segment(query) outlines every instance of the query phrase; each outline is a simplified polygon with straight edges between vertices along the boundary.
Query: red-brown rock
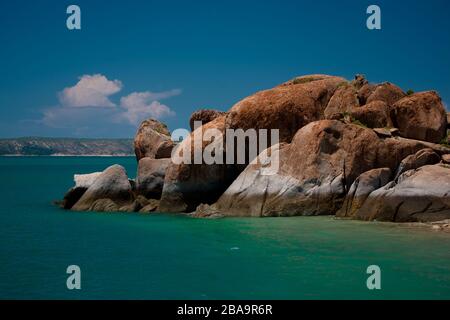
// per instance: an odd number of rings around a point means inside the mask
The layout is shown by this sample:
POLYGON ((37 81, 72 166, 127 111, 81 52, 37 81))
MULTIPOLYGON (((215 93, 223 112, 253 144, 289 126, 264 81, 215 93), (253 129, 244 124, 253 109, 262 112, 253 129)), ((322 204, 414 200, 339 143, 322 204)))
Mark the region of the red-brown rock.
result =
POLYGON ((135 153, 138 161, 144 157, 157 158, 155 159, 164 158, 169 158, 174 145, 171 139, 169 130, 168 130, 166 125, 154 119, 149 119, 144 121, 143 121, 138 130, 134 142, 135 153))
POLYGON ((446 127, 447 123, 445 110, 440 97, 436 92, 432 91, 418 93, 413 94, 402 99, 393 105, 391 113, 391 117, 395 125, 399 130, 401 136, 414 139, 438 143, 446 136, 446 127))
POLYGON ((214 120, 219 117, 226 115, 226 112, 222 112, 217 110, 206 109, 202 109, 202 110, 195 111, 191 116, 189 121, 190 125, 191 131, 194 131, 194 122, 199 121, 197 122, 202 122, 202 125, 206 124, 214 120))

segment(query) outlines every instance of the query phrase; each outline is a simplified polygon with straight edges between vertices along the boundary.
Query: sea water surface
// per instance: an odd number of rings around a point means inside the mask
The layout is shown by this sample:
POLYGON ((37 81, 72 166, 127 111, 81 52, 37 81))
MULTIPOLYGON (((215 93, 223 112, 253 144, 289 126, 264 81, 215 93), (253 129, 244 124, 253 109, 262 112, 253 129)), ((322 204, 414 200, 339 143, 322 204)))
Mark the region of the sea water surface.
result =
POLYGON ((179 215, 110 214, 66 212, 51 204, 53 200, 60 199, 73 184, 73 174, 100 171, 115 163, 123 164, 131 178, 135 176, 136 162, 134 158, 92 157, 0 157, 0 299, 19 299, 420 299, 450 299, 450 234, 384 224, 336 220, 331 217, 268 218, 262 219, 195 219, 179 215), (68 290, 66 286, 68 265, 78 265, 81 269, 81 290, 68 290), (378 265, 381 269, 381 290, 367 290, 368 265, 378 265))

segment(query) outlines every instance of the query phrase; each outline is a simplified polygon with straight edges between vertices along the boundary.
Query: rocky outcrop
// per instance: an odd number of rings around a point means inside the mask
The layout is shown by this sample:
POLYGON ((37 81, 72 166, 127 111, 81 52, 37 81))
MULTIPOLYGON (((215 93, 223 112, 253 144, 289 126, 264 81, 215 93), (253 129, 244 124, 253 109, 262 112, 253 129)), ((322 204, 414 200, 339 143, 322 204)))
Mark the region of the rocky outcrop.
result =
POLYGON ((154 119, 149 119, 142 122, 135 137, 134 144, 136 157, 138 161, 143 158, 146 157, 157 159, 164 158, 170 158, 174 144, 171 139, 169 130, 168 130, 166 125, 154 119))
POLYGON ((447 123, 445 111, 441 99, 435 91, 429 91, 428 92, 416 93, 402 99, 393 105, 391 115, 394 124, 399 130, 401 136, 414 139, 427 141, 435 143, 439 143, 445 136, 447 123))
POLYGON ((337 88, 347 82, 344 78, 324 75, 311 75, 309 76, 299 77, 274 88, 259 92, 244 99, 236 104, 231 108, 227 117, 227 128, 236 129, 280 129, 280 142, 290 142, 297 131, 305 125, 313 121, 319 120, 324 118, 324 112, 331 98, 334 94, 337 88))
POLYGON ((199 151, 201 156, 206 148, 221 148, 220 143, 223 148, 223 136, 219 139, 212 141, 203 136, 208 129, 214 129, 223 134, 225 131, 225 117, 219 117, 194 131, 194 132, 176 147, 180 155, 183 155, 183 150, 191 150, 189 157, 189 164, 185 161, 181 163, 171 163, 167 169, 164 184, 159 210, 163 212, 189 212, 194 210, 201 203, 212 203, 216 201, 223 192, 228 187, 238 174, 237 169, 234 165, 218 164, 194 164, 194 155, 199 151), (198 134, 198 141, 194 140, 198 134), (201 136, 200 131, 203 133, 201 136))
POLYGON ((447 122, 441 99, 434 91, 407 95, 398 87, 390 83, 370 84, 362 75, 349 82, 339 77, 323 75, 310 75, 299 77, 268 90, 259 92, 244 99, 233 106, 228 113, 211 110, 201 110, 191 115, 190 124, 193 132, 175 147, 166 126, 153 119, 145 120, 138 130, 135 140, 136 156, 139 161, 136 182, 128 179, 122 166, 113 166, 101 173, 77 176, 75 186, 67 194, 61 206, 75 210, 112 211, 149 213, 156 211, 193 213, 196 217, 329 215, 367 220, 400 221, 432 221, 449 218, 449 160, 450 149, 443 144, 447 122), (258 139, 254 144, 246 143, 242 149, 229 145, 228 129, 238 129, 242 133, 249 129, 279 129, 279 141, 268 141, 267 145, 258 139), (258 155, 248 155, 248 150, 255 145, 267 149, 258 155), (200 120, 204 124, 199 128, 192 128, 194 120, 200 120), (246 155, 241 163, 237 163, 237 153, 246 155), (215 158, 211 163, 204 156, 209 154, 215 158), (227 161, 233 151, 232 164, 227 161), (214 137, 209 136, 210 130, 214 130, 214 137))
POLYGON ((154 159, 145 157, 140 160, 139 159, 136 186, 137 193, 146 197, 147 198, 160 199, 162 193, 166 171, 168 167, 171 162, 171 159, 154 159))
POLYGON ((112 199, 118 206, 127 204, 133 201, 133 197, 130 183, 123 167, 118 165, 113 165, 105 170, 87 190, 72 208, 72 210, 79 211, 85 211, 89 210, 97 200, 106 199, 112 199))
POLYGON ((355 214, 358 219, 369 220, 404 222, 426 222, 443 220, 450 218, 450 167, 443 165, 428 165, 415 170, 411 170, 404 173, 395 181, 389 183, 385 186, 371 193, 367 198, 363 205, 355 214))
POLYGON ((385 102, 389 107, 407 95, 397 86, 391 83, 387 82, 382 84, 378 85, 373 88, 373 92, 369 95, 366 101, 366 104, 376 101, 381 101, 385 102))
POLYGON ((350 84, 344 82, 336 91, 331 98, 324 111, 324 115, 326 119, 334 119, 339 115, 345 113, 350 113, 354 109, 359 107, 359 103, 357 95, 357 90, 350 84))
POLYGON ((364 106, 350 111, 350 115, 353 119, 358 121, 370 128, 383 128, 392 127, 392 122, 390 116, 390 111, 389 107, 384 101, 377 100, 367 104, 364 106))
POLYGON ((217 110, 207 109, 202 109, 197 111, 192 114, 189 121, 190 125, 191 131, 194 131, 194 123, 197 122, 201 122, 202 124, 203 125, 208 123, 214 120, 219 117, 226 115, 226 112, 222 112, 217 110))
POLYGON ((83 211, 104 212, 116 212, 120 211, 118 206, 113 200, 106 198, 108 199, 98 199, 94 201, 93 202, 88 209, 84 209, 83 211))
POLYGON ((299 130, 290 145, 280 146, 279 151, 280 164, 278 172, 273 175, 262 175, 263 165, 256 163, 250 164, 224 193, 213 207, 225 215, 246 216, 314 215, 333 214, 342 206, 347 191, 359 175, 374 168, 388 168, 393 172, 404 157, 426 147, 420 142, 395 138, 381 139, 371 130, 356 125, 348 124, 333 120, 325 120, 312 123, 299 130))
POLYGON ((341 217, 354 217, 356 213, 361 207, 364 203, 370 193, 381 187, 385 186, 390 180, 392 173, 389 168, 381 168, 368 171, 360 175, 353 183, 350 188, 348 193, 345 198, 342 208, 336 213, 336 216, 341 217))
POLYGON ((425 148, 412 155, 409 156, 402 160, 396 172, 394 180, 395 180, 402 174, 407 171, 419 168, 426 165, 436 164, 440 162, 441 158, 436 152, 429 148, 425 148))

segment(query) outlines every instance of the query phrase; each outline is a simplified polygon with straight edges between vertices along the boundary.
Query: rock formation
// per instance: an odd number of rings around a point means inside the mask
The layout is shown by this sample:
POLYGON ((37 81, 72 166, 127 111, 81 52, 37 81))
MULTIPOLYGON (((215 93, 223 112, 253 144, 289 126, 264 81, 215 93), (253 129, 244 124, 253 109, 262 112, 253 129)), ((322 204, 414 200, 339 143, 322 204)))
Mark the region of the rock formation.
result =
MULTIPOLYGON (((356 125, 343 123, 335 120, 323 120, 309 124, 298 131, 291 144, 282 145, 272 152, 279 152, 280 166, 277 174, 267 175, 262 174, 265 160, 261 158, 260 163, 251 163, 224 193, 213 207, 225 215, 238 216, 281 216, 304 215, 324 215, 335 214, 342 206, 345 196, 353 183, 361 174, 374 168, 386 168, 391 172, 395 171, 400 162, 405 157, 429 146, 429 144, 418 141, 398 138, 380 139, 373 130, 356 125)), ((437 151, 442 147, 435 145, 437 151)), ((384 173, 383 179, 386 180, 386 173, 384 173)))
POLYGON ((409 138, 437 143, 441 142, 446 134, 446 130, 447 122, 445 110, 440 97, 433 91, 414 94, 406 97, 395 103, 393 106, 391 114, 394 124, 399 130, 401 136, 409 138))
POLYGON ((196 121, 201 122, 203 126, 204 125, 214 120, 219 117, 226 115, 226 112, 222 112, 217 110, 206 109, 202 109, 193 113, 190 118, 189 122, 191 130, 192 131, 194 131, 194 124, 196 121))
MULTIPOLYGON (((138 165, 136 182, 129 180, 123 167, 113 166, 100 173, 75 176, 75 185, 66 195, 61 204, 63 208, 81 211, 162 212, 192 213, 198 217, 253 216, 335 215, 346 218, 403 222, 410 221, 433 221, 450 219, 450 149, 446 141, 448 118, 439 95, 435 91, 407 94, 393 83, 372 84, 359 74, 352 82, 340 77, 324 75, 309 75, 296 78, 268 90, 258 92, 237 103, 226 113, 213 110, 200 110, 192 114, 189 122, 192 130, 194 120, 202 121, 202 125, 175 147, 167 127, 158 121, 150 119, 142 123, 135 137, 135 148, 138 165), (228 150, 227 129, 241 130, 256 129, 279 129, 279 141, 270 141, 258 157, 247 155, 242 163, 204 163, 203 153, 207 151, 223 152, 223 160, 236 149, 228 150), (219 134, 214 139, 204 134, 211 129, 219 134), (176 162, 177 157, 169 159, 173 152, 188 162, 176 162), (201 164, 193 163, 200 154, 201 164)), ((242 151, 247 153, 251 147, 247 141, 242 151)), ((257 147, 264 145, 257 139, 257 147)))
POLYGON ((411 170, 404 173, 395 181, 389 183, 383 187, 370 193, 362 206, 355 212, 355 217, 359 219, 370 220, 404 222, 426 222, 443 220, 450 218, 450 167, 443 165, 428 165, 415 170, 411 170))
POLYGON ((154 119, 149 119, 142 122, 135 137, 134 144, 136 157, 138 161, 144 157, 148 157, 156 159, 165 158, 170 158, 174 144, 171 139, 169 130, 168 130, 166 125, 154 119))
POLYGON ((163 188, 166 171, 172 159, 154 159, 145 157, 139 160, 137 177, 136 186, 137 193, 146 197, 147 198, 159 199, 161 196, 163 188))
POLYGON ((90 209, 97 200, 106 199, 110 199, 118 205, 123 205, 127 204, 133 200, 132 189, 125 170, 122 166, 114 165, 105 170, 94 182, 72 208, 72 210, 79 211, 85 211, 90 209))

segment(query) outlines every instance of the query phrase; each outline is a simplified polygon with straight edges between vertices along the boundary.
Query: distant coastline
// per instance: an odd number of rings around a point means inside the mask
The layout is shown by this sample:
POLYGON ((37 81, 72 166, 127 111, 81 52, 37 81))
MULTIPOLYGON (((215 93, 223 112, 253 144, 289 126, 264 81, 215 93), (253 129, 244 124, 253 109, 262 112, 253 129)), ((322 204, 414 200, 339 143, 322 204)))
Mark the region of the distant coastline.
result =
POLYGON ((100 156, 104 157, 111 156, 123 157, 134 156, 133 139, 98 139, 78 138, 58 138, 36 137, 24 137, 22 138, 0 139, 0 156, 8 156, 12 157, 16 156, 58 156, 62 157, 73 156, 100 156))

